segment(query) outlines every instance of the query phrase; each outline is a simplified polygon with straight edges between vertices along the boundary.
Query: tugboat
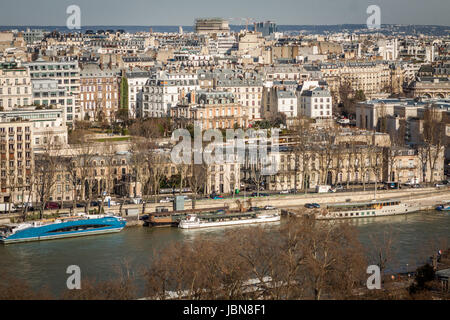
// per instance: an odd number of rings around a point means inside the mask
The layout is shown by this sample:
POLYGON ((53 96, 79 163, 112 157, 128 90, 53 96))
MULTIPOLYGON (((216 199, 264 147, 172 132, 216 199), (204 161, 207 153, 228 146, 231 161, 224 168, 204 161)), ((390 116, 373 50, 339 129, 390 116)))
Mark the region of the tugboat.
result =
POLYGON ((84 214, 79 216, 63 217, 52 219, 28 222, 16 224, 8 224, 0 229, 0 242, 5 244, 22 242, 46 240, 70 237, 74 237, 101 234, 119 232, 126 226, 126 219, 111 215, 86 215, 84 214))

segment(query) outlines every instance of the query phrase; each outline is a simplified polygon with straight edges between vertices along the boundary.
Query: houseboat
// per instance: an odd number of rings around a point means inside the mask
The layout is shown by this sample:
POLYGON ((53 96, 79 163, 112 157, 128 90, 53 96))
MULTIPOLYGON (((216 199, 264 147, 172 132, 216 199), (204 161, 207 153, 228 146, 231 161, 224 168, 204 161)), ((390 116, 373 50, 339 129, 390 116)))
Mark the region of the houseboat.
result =
POLYGON ((277 209, 273 210, 266 210, 251 212, 228 213, 220 215, 214 214, 203 214, 205 215, 189 214, 186 218, 181 220, 178 227, 184 229, 191 229, 215 227, 249 224, 265 223, 272 222, 280 222, 280 215, 277 209))
POLYGON ((0 228, 0 241, 5 244, 22 242, 46 240, 62 238, 83 236, 119 232, 126 226, 126 220, 120 217, 109 215, 80 215, 82 216, 63 217, 52 219, 28 222, 16 224, 8 224, 0 228))
POLYGON ((418 211, 419 207, 414 205, 403 203, 398 200, 379 200, 381 201, 376 201, 356 203, 350 203, 332 204, 328 205, 315 214, 315 219, 336 219, 359 218, 374 217, 406 214, 418 211))

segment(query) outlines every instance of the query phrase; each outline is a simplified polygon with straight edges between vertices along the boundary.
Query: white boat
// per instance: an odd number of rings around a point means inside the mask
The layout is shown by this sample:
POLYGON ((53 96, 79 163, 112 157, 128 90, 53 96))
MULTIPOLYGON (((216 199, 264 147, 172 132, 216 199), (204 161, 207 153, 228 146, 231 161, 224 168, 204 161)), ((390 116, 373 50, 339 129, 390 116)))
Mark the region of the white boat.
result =
POLYGON ((404 203, 398 200, 379 200, 381 201, 376 201, 357 203, 351 203, 331 204, 320 210, 316 215, 316 219, 336 219, 359 218, 374 217, 406 214, 418 211, 420 208, 416 205, 404 203))
POLYGON ((234 225, 251 224, 264 223, 275 222, 280 221, 280 215, 278 210, 265 210, 260 212, 251 212, 232 214, 224 214, 220 215, 216 214, 208 215, 203 215, 200 217, 195 214, 190 214, 184 219, 180 221, 178 227, 184 229, 192 229, 214 227, 230 226, 234 225))

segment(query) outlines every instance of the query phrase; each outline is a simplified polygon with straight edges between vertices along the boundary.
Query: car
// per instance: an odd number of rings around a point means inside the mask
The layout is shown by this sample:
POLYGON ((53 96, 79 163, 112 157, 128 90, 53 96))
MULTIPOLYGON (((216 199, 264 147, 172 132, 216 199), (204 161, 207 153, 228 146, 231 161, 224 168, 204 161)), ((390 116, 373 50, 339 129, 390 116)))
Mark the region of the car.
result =
POLYGON ((447 186, 446 185, 442 183, 437 183, 436 182, 435 187, 439 188, 447 186))
POLYGON ((411 185, 411 188, 421 188, 422 186, 418 184, 415 184, 411 185))
POLYGON ((278 193, 282 194, 289 194, 289 190, 283 190, 278 193))
POLYGON ((60 204, 56 202, 47 202, 45 206, 45 209, 60 209, 60 204))
POLYGON ((130 205, 131 204, 142 204, 143 201, 142 198, 138 197, 136 198, 132 198, 129 200, 126 201, 131 201, 130 205))
POLYGON ((225 210, 221 209, 220 209, 216 211, 216 214, 225 214, 225 210))
POLYGON ((168 203, 173 201, 175 199, 167 197, 166 198, 160 199, 160 201, 158 202, 163 203, 168 203))
POLYGON ((264 208, 264 210, 270 210, 277 209, 275 207, 270 205, 266 205, 264 208))
POLYGON ((27 202, 29 203, 26 202, 26 203, 16 205, 15 208, 20 211, 24 210, 25 208, 28 211, 34 211, 34 208, 31 203, 27 202))
POLYGON ((218 195, 214 195, 212 198, 213 200, 224 199, 223 196, 218 195))
POLYGON ((309 209, 310 209, 314 208, 313 204, 310 203, 306 203, 304 206, 309 209))
POLYGON ((327 191, 331 193, 335 193, 337 191, 335 190, 337 189, 331 188, 327 191))
POLYGON ((333 187, 333 189, 337 191, 338 190, 344 190, 344 186, 340 184, 333 187))
POLYGON ((261 209, 258 207, 251 207, 250 206, 249 211, 258 211, 261 209))
POLYGON ((251 197, 255 197, 259 196, 260 197, 265 197, 270 195, 266 193, 262 193, 260 192, 258 196, 258 192, 253 192, 251 195, 251 197))
POLYGON ((317 203, 312 203, 312 206, 315 208, 320 208, 320 205, 317 203))

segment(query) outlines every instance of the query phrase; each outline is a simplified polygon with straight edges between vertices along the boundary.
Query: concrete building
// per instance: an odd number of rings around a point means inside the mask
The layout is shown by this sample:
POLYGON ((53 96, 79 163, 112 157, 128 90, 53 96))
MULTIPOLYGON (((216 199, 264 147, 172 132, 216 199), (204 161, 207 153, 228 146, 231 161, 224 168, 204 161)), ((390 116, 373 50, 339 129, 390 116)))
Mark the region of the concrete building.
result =
POLYGON ((268 36, 278 31, 276 30, 278 29, 276 23, 275 23, 271 21, 264 21, 266 22, 261 22, 255 23, 254 27, 254 31, 259 32, 261 32, 264 37, 268 36))
POLYGON ((33 90, 33 105, 40 106, 44 106, 44 108, 52 107, 61 108, 63 111, 63 117, 66 124, 70 127, 74 127, 75 115, 75 98, 72 94, 68 94, 64 86, 58 85, 58 81, 49 79, 49 80, 32 80, 33 90))
POLYGON ((68 121, 83 120, 83 112, 80 101, 80 69, 77 61, 46 61, 40 58, 35 61, 26 64, 30 71, 31 80, 57 80, 57 82, 59 87, 63 86, 65 88, 67 97, 72 96, 74 103, 74 107, 73 112, 67 112, 68 121), (72 115, 72 119, 70 119, 70 115, 72 115))
POLYGON ((34 107, 23 107, 8 111, 0 112, 0 118, 4 122, 17 120, 24 121, 28 121, 31 126, 33 134, 32 146, 34 152, 43 152, 66 147, 68 142, 68 132, 65 117, 64 118, 65 112, 63 108, 49 108, 45 109, 34 107))
POLYGON ((32 148, 33 134, 32 123, 28 121, 17 121, 9 119, 0 118, 0 182, 0 203, 6 203, 10 202, 13 203, 27 201, 27 197, 31 190, 33 184, 34 164, 34 153, 32 148))
POLYGON ((230 31, 229 25, 228 21, 222 18, 199 18, 195 20, 194 31, 199 34, 224 33, 229 33, 230 31))

